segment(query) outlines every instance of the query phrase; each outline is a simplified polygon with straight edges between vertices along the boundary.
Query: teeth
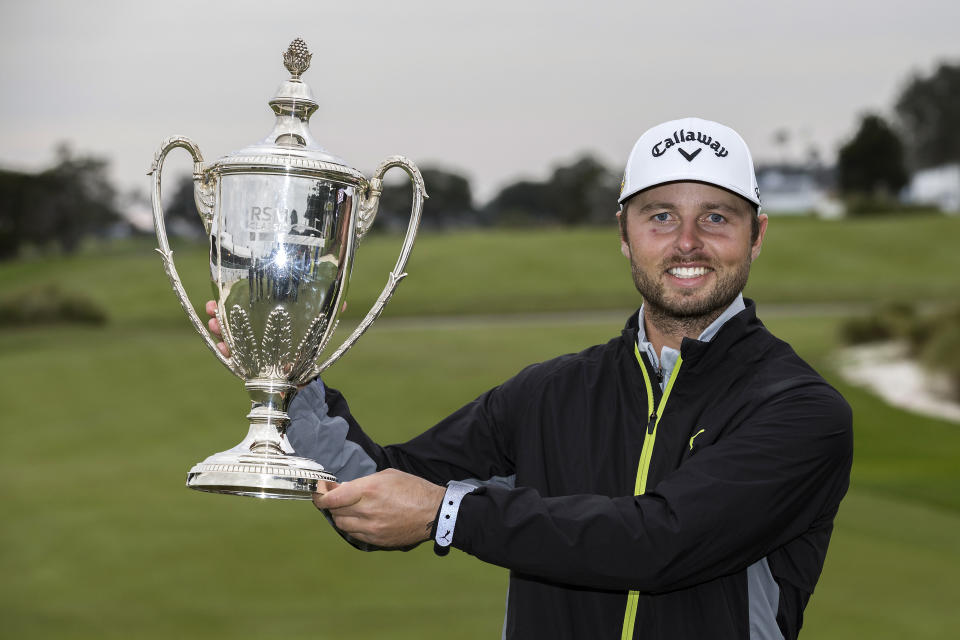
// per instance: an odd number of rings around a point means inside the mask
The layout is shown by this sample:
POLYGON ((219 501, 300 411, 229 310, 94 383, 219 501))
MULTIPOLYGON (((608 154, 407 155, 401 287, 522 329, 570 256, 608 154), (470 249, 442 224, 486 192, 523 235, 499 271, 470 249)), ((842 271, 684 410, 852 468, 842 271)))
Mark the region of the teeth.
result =
POLYGON ((705 275, 709 270, 705 267, 675 267, 668 270, 668 273, 679 278, 693 278, 705 275))

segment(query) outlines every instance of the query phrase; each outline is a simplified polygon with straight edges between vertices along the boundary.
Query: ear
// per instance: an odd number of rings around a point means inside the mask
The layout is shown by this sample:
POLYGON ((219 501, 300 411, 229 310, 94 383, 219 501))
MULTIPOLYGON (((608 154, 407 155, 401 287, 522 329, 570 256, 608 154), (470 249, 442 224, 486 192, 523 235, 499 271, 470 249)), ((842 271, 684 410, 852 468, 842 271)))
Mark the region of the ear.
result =
POLYGON ((768 216, 765 214, 758 214, 759 233, 756 240, 753 244, 751 250, 751 261, 755 261, 760 254, 768 222, 768 216))
POLYGON ((620 238, 621 251, 622 255, 628 259, 630 259, 630 249, 624 233, 626 221, 626 218, 624 218, 625 212, 621 210, 616 213, 616 217, 618 222, 618 227, 620 238))

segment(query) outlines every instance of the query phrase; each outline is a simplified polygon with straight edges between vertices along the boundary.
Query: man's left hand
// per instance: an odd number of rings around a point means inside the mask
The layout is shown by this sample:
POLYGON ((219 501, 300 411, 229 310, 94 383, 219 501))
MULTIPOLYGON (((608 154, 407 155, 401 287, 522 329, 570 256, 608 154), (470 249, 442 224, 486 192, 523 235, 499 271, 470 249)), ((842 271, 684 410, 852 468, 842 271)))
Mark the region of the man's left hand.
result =
POLYGON ((415 476, 391 468, 371 475, 340 484, 329 482, 321 483, 313 497, 313 502, 318 509, 328 510, 338 529, 363 542, 386 548, 408 547, 429 539, 432 526, 445 493, 445 488, 415 476))

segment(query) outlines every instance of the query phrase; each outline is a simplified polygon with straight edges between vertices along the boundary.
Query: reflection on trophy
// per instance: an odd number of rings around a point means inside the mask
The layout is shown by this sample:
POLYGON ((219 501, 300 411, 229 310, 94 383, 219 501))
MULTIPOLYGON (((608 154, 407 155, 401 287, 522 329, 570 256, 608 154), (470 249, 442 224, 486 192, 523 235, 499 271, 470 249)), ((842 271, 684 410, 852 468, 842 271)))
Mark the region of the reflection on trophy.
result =
POLYGON ((163 142, 151 166, 154 221, 164 267, 182 307, 215 356, 244 382, 252 401, 249 432, 239 445, 196 464, 187 475, 187 486, 203 491, 281 499, 309 499, 319 480, 336 480, 315 461, 295 456, 285 434, 290 419, 286 411, 298 387, 320 374, 345 353, 378 317, 400 282, 412 248, 426 191, 417 166, 399 155, 381 162, 370 180, 316 143, 309 130, 309 118, 319 105, 300 76, 309 66, 311 56, 302 40, 296 39, 282 57, 290 75, 269 103, 277 119, 269 137, 205 167, 198 147, 186 137, 176 136, 163 142), (194 162, 195 201, 209 239, 210 270, 218 317, 231 357, 223 357, 191 303, 177 274, 165 229, 160 192, 162 165, 167 154, 178 146, 190 152, 194 162), (346 294, 356 247, 371 226, 377 211, 384 173, 393 166, 407 171, 413 183, 413 207, 400 255, 378 300, 349 337, 325 360, 320 358, 335 330, 346 294))

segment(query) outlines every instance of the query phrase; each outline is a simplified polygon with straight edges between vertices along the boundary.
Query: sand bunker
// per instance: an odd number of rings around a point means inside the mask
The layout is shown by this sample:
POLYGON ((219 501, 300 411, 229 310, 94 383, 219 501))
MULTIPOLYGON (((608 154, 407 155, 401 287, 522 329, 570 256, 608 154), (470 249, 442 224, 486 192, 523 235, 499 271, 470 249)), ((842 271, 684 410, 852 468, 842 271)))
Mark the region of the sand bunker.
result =
POLYGON ((840 373, 848 382, 865 387, 892 405, 921 414, 960 423, 960 404, 949 396, 949 383, 945 376, 931 373, 909 358, 906 344, 897 342, 868 344, 844 349, 837 360, 840 373))

